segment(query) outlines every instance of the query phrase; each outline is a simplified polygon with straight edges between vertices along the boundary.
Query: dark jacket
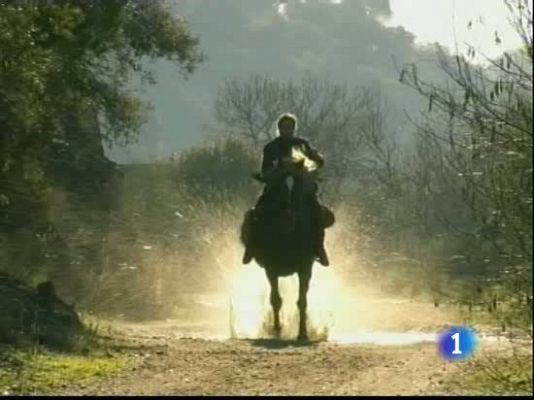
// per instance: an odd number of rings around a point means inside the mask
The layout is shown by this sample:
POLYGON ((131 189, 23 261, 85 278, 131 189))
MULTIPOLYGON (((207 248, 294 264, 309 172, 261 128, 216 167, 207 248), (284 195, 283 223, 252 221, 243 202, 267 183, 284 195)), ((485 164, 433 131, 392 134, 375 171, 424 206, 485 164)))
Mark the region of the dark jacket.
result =
POLYGON ((285 139, 279 136, 264 146, 261 172, 264 176, 276 166, 277 162, 279 162, 285 157, 290 157, 292 147, 296 145, 301 147, 301 149, 305 155, 317 163, 318 167, 321 168, 324 164, 324 160, 320 153, 316 149, 311 146, 307 140, 299 137, 293 137, 289 139, 285 139))

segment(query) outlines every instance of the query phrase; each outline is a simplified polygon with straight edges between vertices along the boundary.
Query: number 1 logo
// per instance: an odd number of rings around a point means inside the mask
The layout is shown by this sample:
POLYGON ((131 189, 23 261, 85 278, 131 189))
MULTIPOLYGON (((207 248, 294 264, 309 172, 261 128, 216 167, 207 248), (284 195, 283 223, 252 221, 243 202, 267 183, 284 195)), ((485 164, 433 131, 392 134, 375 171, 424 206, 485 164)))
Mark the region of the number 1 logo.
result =
POLYGON ((460 333, 458 332, 451 336, 451 337, 454 341, 454 349, 451 354, 458 355, 462 354, 462 352, 460 349, 460 333))
POLYGON ((443 358, 449 361, 459 361, 464 360, 470 357, 476 349, 478 342, 475 332, 468 327, 453 327, 444 332, 439 335, 438 344, 438 350, 443 358))

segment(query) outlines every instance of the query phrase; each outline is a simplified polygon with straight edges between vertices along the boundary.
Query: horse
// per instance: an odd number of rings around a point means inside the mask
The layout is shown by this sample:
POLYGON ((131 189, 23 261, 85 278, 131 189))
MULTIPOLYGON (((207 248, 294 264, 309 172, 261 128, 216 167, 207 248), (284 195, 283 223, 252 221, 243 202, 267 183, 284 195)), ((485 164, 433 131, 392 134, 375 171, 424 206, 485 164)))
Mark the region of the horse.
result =
POLYGON ((244 244, 253 234, 254 248, 254 257, 258 265, 264 269, 270 285, 270 302, 274 315, 274 334, 279 337, 281 330, 280 318, 279 314, 282 304, 278 283, 279 278, 298 274, 299 290, 297 305, 299 312, 299 327, 297 340, 308 340, 306 321, 307 301, 307 295, 312 274, 312 268, 315 258, 314 245, 314 229, 311 204, 308 197, 314 195, 317 176, 317 165, 298 148, 293 148, 291 161, 277 167, 277 171, 273 175, 278 182, 271 190, 275 191, 270 197, 269 206, 255 217, 252 229, 249 224, 243 223, 241 230, 241 239, 244 244))

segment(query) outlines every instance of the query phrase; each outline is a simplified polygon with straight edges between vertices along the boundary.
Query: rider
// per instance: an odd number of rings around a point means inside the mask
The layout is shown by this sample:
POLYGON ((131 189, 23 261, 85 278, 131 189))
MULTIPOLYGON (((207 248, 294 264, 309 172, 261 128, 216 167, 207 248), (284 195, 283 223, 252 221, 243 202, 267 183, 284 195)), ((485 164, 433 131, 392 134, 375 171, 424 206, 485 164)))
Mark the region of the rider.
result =
MULTIPOLYGON (((285 113, 278 119, 278 130, 279 136, 270 142, 264 147, 261 174, 260 179, 264 180, 268 175, 276 170, 277 164, 281 163, 291 158, 291 151, 293 146, 300 146, 306 156, 316 162, 318 168, 324 167, 324 160, 320 153, 310 145, 308 141, 294 135, 297 124, 297 119, 293 114, 285 113)), ((315 249, 319 262, 324 266, 328 266, 329 262, 324 245, 325 230, 321 221, 322 215, 322 209, 314 192, 312 198, 313 216, 315 221, 316 237, 315 249)), ((254 211, 261 210, 268 201, 268 196, 270 192, 270 188, 266 186, 258 200, 254 211)), ((253 251, 249 240, 246 246, 243 263, 247 264, 253 259, 253 251)), ((246 218, 245 223, 252 223, 252 213, 248 213, 246 218)))

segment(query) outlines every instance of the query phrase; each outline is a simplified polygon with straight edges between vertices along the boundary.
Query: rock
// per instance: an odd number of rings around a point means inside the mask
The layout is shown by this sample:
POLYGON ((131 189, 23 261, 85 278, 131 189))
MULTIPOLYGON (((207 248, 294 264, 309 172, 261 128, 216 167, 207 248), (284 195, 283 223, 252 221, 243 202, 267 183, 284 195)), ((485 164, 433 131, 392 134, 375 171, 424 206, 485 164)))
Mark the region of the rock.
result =
POLYGON ((0 272, 0 338, 6 342, 15 343, 21 340, 28 340, 59 349, 65 349, 71 346, 76 333, 81 332, 82 324, 73 306, 68 304, 58 297, 51 281, 42 282, 34 289, 4 272, 0 272))

